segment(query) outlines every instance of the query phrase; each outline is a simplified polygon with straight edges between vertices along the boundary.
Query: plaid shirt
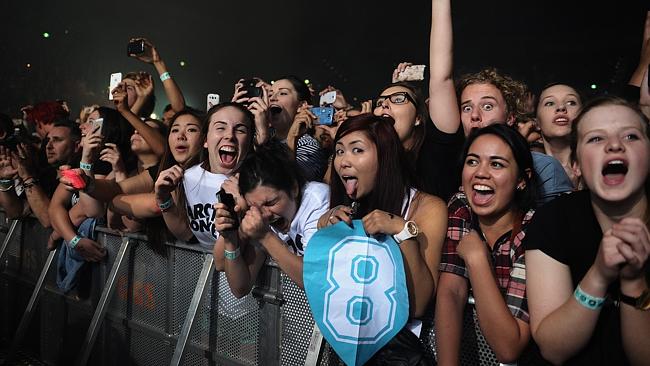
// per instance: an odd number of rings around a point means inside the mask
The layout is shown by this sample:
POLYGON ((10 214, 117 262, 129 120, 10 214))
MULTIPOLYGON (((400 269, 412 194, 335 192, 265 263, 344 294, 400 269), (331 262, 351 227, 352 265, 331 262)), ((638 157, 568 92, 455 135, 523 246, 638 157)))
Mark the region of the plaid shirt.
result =
MULTIPOLYGON (((515 318, 528 322, 529 318, 525 290, 526 274, 525 269, 523 240, 527 225, 535 212, 530 209, 523 218, 520 231, 512 238, 512 232, 507 232, 499 238, 492 249, 488 248, 491 253, 492 265, 497 283, 509 309, 515 318)), ((483 236, 476 220, 472 218, 473 215, 466 196, 464 192, 458 192, 450 200, 448 206, 448 227, 447 236, 443 248, 440 266, 441 271, 456 274, 469 279, 469 274, 464 262, 457 253, 457 247, 462 237, 473 229, 477 231, 482 238, 483 236)))

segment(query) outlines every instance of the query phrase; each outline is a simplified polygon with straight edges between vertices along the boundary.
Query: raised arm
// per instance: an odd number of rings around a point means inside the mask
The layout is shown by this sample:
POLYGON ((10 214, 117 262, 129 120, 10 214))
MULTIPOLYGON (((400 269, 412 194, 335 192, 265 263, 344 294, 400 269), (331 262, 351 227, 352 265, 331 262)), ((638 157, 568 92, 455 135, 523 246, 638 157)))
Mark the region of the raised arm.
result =
POLYGON ((453 77, 453 33, 450 0, 432 0, 432 12, 430 42, 430 69, 429 92, 429 114, 436 127, 441 131, 451 134, 457 132, 460 126, 460 117, 453 77))
POLYGON ((179 201, 175 191, 178 184, 182 184, 182 180, 184 171, 180 166, 176 165, 162 172, 161 172, 154 186, 154 190, 157 204, 161 207, 167 207, 163 209, 161 208, 163 218, 167 227, 170 231, 177 239, 185 241, 189 240, 193 235, 189 225, 186 212, 184 207, 179 207, 178 203, 179 201))
MULTIPOLYGON (((114 101, 116 108, 120 113, 146 141, 149 145, 154 153, 159 157, 163 155, 165 147, 165 140, 161 133, 155 128, 148 125, 143 121, 133 112, 129 109, 126 102, 127 98, 126 91, 123 87, 118 87, 113 92, 114 101)), ((150 79, 147 81, 136 81, 136 83, 153 83, 150 79)))
POLYGON ((647 72, 650 61, 650 11, 647 11, 646 18, 644 27, 643 40, 639 63, 637 67, 629 80, 628 84, 638 87, 640 86, 645 72, 647 72))

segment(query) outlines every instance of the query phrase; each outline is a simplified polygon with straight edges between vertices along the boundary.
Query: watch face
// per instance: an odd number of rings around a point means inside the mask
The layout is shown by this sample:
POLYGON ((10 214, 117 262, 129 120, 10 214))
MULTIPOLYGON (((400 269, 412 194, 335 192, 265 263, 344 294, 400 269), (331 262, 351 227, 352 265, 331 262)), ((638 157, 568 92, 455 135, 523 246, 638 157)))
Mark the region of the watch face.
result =
POLYGON ((415 236, 419 235, 418 234, 418 228, 414 221, 408 221, 406 227, 410 235, 415 236))

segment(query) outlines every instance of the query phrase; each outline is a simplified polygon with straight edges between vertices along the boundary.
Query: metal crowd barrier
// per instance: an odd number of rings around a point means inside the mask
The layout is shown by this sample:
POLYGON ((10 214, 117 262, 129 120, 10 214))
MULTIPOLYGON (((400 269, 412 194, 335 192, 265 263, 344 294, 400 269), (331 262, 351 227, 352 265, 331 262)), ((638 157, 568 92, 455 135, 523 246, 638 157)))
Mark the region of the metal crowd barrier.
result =
MULTIPOLYGON (((316 328, 304 293, 274 263, 267 263, 250 295, 238 300, 232 296, 223 273, 213 271, 213 256, 199 247, 180 243, 164 243, 164 254, 158 254, 150 248, 144 236, 136 234, 123 235, 105 228, 98 228, 98 240, 107 250, 107 259, 98 264, 87 266, 76 290, 64 295, 56 286, 57 251, 47 252, 45 245, 49 233, 32 218, 8 222, 0 210, 0 344, 11 344, 5 364, 20 351, 26 350, 48 364, 117 366, 130 365, 334 365, 329 348, 316 328)), ((478 348, 465 357, 463 364, 494 364, 495 360, 484 339, 478 339, 478 348)), ((429 319, 421 337, 430 354, 435 355, 435 334, 429 319)), ((470 319, 465 324, 478 324, 470 319)))

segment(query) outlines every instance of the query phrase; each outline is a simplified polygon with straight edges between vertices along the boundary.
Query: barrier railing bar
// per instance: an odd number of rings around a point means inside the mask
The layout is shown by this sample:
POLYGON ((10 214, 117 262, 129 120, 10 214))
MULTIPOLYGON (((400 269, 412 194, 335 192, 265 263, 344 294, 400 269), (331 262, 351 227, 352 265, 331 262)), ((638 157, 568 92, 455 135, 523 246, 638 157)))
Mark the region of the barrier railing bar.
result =
POLYGON ((21 220, 13 220, 3 242, 2 241, 2 245, 0 248, 0 258, 2 258, 7 247, 13 236, 17 226, 20 221, 21 220))
POLYGON ((101 324, 105 316, 108 304, 115 289, 116 280, 118 272, 130 244, 130 237, 124 237, 108 277, 92 319, 85 339, 81 346, 82 352, 79 357, 76 364, 80 366, 84 366, 87 362, 94 345, 101 324))
POLYGON ((212 271, 214 260, 213 256, 210 254, 206 254, 201 273, 200 273, 191 302, 176 344, 173 356, 170 363, 170 366, 176 366, 180 365, 187 341, 189 337, 196 314, 206 289, 208 280, 212 271))
MULTIPOLYGON (((44 281, 58 251, 58 248, 51 251, 50 252, 42 269, 25 311, 17 329, 8 355, 5 361, 5 365, 9 365, 16 353, 28 329, 30 323, 33 316, 35 307, 39 299, 42 292, 44 281)), ((12 224, 12 228, 10 231, 14 229, 17 222, 17 220, 12 224)))

